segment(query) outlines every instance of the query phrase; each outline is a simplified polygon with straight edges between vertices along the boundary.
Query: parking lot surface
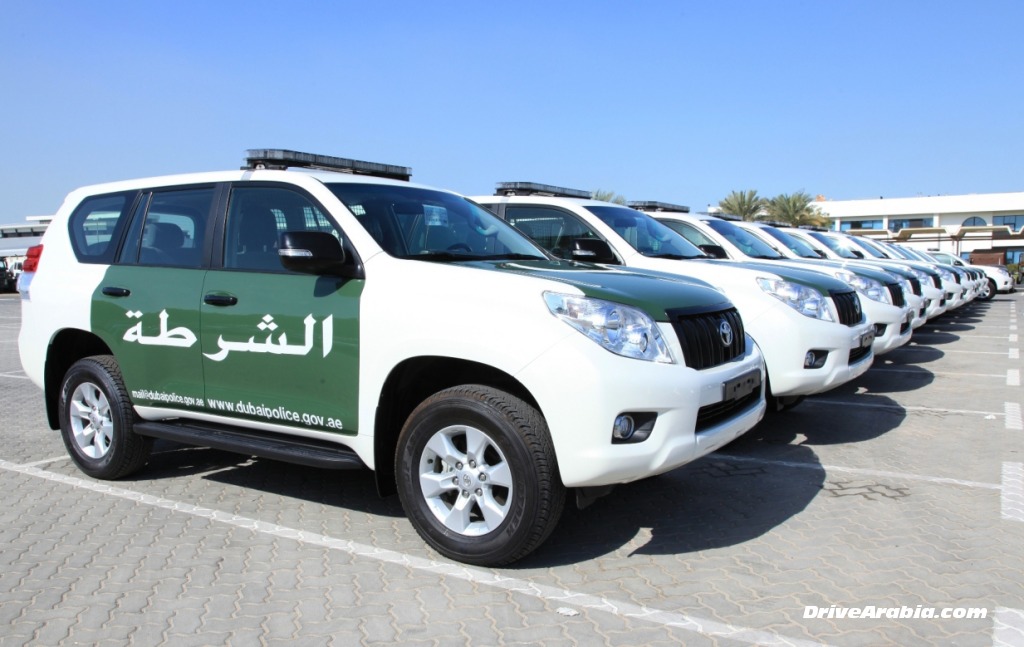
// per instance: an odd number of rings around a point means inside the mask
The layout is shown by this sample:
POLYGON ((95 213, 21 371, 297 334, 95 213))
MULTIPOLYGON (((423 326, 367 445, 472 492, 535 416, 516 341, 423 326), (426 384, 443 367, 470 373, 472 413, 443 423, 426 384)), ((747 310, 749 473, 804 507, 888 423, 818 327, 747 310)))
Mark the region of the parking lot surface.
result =
POLYGON ((160 443, 147 468, 125 481, 90 480, 69 461, 58 433, 47 428, 41 392, 22 373, 17 350, 20 305, 16 295, 0 296, 0 492, 0 645, 336 645, 396 643, 415 645, 1024 645, 1024 465, 1019 346, 1020 295, 1011 293, 949 313, 916 331, 909 345, 879 358, 865 376, 766 420, 735 443, 683 469, 618 488, 583 511, 569 509, 553 535, 537 552, 509 569, 474 568, 444 560, 426 548, 402 513, 397 498, 379 499, 370 472, 333 472, 160 443))

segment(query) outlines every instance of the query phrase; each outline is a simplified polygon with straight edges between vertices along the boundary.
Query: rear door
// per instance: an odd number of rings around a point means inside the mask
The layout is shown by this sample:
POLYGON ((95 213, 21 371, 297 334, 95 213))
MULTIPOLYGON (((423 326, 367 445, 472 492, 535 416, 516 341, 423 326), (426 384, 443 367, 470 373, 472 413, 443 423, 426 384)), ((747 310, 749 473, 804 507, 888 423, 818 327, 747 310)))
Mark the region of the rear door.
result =
MULTIPOLYGON (((193 410, 202 408, 203 374, 199 338, 201 331, 199 301, 207 264, 211 216, 217 190, 213 185, 144 192, 135 195, 129 226, 117 259, 108 269, 94 295, 91 319, 92 329, 106 341, 118 361, 133 402, 138 406, 193 410)), ((82 215, 82 243, 87 249, 98 244, 92 241, 104 226, 100 211, 82 215)))

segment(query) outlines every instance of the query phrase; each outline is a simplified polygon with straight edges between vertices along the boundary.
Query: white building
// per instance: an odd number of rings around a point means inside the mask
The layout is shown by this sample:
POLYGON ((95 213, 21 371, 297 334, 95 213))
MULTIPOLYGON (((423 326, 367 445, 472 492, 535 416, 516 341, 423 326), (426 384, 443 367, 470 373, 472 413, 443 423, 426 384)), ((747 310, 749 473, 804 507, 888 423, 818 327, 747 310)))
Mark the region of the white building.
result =
POLYGON ((887 238, 926 249, 937 249, 967 257, 971 251, 993 250, 1006 252, 1006 263, 1018 263, 1024 251, 1024 192, 832 201, 826 200, 813 202, 832 222, 832 229, 887 238))

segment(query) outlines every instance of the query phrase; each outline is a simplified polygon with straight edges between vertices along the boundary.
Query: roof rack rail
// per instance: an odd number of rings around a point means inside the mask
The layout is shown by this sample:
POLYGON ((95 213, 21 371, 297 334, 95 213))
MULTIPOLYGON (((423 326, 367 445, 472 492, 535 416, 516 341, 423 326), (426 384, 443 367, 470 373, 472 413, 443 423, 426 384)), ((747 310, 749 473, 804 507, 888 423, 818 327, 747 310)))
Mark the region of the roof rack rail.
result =
POLYGON ((499 182, 496 186, 495 196, 542 196, 574 198, 592 199, 592 193, 588 191, 566 188, 532 182, 499 182))
POLYGON ((246 160, 242 170, 268 169, 281 170, 289 168, 305 168, 349 173, 409 181, 413 170, 408 167, 355 160, 331 156, 306 153, 282 149, 251 149, 246 151, 246 160))
POLYGON ((664 211, 682 213, 690 213, 690 207, 681 205, 657 201, 631 201, 627 203, 628 207, 641 211, 650 212, 660 212, 664 211))

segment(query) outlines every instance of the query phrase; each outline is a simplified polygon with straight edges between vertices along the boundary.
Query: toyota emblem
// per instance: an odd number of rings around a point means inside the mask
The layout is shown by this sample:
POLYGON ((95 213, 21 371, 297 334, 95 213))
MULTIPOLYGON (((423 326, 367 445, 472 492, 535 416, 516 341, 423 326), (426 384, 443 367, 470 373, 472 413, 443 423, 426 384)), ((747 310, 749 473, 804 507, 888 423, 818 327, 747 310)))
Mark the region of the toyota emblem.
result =
POLYGON ((733 342, 733 338, 734 336, 732 328, 728 321, 722 320, 719 326, 719 330, 720 338, 724 346, 730 346, 733 342))

